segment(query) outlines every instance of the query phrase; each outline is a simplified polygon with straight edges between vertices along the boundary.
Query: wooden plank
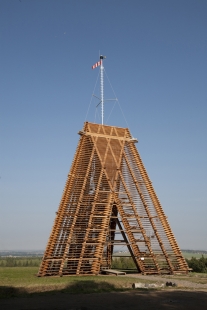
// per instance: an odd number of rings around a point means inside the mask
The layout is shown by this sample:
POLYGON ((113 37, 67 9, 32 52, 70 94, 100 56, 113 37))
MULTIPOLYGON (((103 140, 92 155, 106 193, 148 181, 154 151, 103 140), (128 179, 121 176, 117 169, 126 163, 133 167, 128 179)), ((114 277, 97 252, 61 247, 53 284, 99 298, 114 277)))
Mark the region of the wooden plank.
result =
POLYGON ((106 274, 115 274, 116 276, 121 275, 126 275, 126 272, 116 270, 112 269, 103 269, 102 268, 101 273, 106 274))

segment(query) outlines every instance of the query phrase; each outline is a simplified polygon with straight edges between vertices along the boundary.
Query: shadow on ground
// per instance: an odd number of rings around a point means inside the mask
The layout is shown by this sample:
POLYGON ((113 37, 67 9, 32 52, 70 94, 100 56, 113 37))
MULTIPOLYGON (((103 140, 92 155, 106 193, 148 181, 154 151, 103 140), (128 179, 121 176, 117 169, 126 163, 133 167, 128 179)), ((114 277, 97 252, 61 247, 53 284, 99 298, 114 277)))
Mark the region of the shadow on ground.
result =
POLYGON ((49 292, 34 293, 30 293, 23 288, 5 287, 0 287, 1 300, 0 301, 0 310, 7 310, 56 310, 113 310, 117 309, 122 310, 126 309, 129 310, 169 309, 186 309, 190 310, 201 309, 205 309, 207 302, 207 292, 198 291, 189 291, 169 289, 165 290, 138 290, 118 291, 113 285, 106 282, 84 281, 80 281, 60 290, 55 289, 49 292))
POLYGON ((26 297, 38 295, 38 296, 43 295, 49 295, 58 293, 77 294, 99 293, 100 292, 122 291, 127 289, 119 288, 115 287, 114 285, 105 281, 99 281, 85 280, 87 281, 82 280, 82 281, 78 280, 78 281, 74 283, 70 283, 70 284, 61 289, 60 285, 48 286, 38 286, 36 292, 34 292, 35 288, 35 286, 32 291, 31 288, 16 287, 8 286, 0 286, 0 299, 10 298, 15 297, 26 297))

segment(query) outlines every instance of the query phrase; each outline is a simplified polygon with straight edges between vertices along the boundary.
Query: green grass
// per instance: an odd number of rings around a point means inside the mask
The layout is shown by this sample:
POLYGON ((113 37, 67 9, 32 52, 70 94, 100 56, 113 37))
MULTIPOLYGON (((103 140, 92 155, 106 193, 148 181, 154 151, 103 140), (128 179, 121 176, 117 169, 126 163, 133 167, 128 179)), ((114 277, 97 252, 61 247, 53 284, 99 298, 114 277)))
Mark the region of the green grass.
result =
MULTIPOLYGON (((22 295, 46 293, 64 292, 69 293, 85 293, 104 292, 126 290, 131 289, 132 283, 136 280, 130 277, 104 276, 80 276, 46 277, 37 277, 36 275, 38 271, 38 267, 0 267, 0 298, 2 298, 22 295)), ((150 283, 151 281, 140 280, 146 283, 146 282, 150 283)))
POLYGON ((40 265, 42 258, 40 257, 0 257, 0 267, 37 267, 40 265))
MULTIPOLYGON (((152 280, 133 278, 130 275, 122 277, 116 276, 106 276, 102 275, 96 276, 74 276, 52 277, 37 277, 38 267, 0 267, 0 298, 8 298, 22 296, 32 296, 36 294, 44 294, 69 293, 75 294, 80 293, 88 293, 118 291, 132 290, 132 283, 136 282, 151 283, 157 282, 156 279, 152 280)), ((182 275, 178 276, 171 276, 173 280, 179 279, 201 284, 207 284, 207 274, 191 273, 185 276, 182 275)))

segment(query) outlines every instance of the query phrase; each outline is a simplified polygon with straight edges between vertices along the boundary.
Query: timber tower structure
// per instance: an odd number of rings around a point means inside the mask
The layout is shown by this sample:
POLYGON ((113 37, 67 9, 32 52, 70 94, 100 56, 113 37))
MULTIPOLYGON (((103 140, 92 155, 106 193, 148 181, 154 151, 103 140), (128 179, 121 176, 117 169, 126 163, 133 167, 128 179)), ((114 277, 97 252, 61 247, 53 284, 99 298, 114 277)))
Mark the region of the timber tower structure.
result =
MULTIPOLYGON (((102 117, 102 124, 98 124, 86 122, 80 132, 80 138, 67 180, 60 204, 39 271, 38 276, 84 275, 88 274, 97 275, 103 270, 111 268, 113 252, 115 245, 125 245, 129 254, 133 260, 138 272, 145 274, 167 274, 188 273, 187 263, 183 257, 148 175, 135 145, 136 140, 131 135, 127 128, 104 125, 102 117), (118 241, 117 233, 121 236, 118 241)), ((95 65, 103 68, 102 59, 95 65)), ((103 112, 103 94, 101 102, 103 112)))

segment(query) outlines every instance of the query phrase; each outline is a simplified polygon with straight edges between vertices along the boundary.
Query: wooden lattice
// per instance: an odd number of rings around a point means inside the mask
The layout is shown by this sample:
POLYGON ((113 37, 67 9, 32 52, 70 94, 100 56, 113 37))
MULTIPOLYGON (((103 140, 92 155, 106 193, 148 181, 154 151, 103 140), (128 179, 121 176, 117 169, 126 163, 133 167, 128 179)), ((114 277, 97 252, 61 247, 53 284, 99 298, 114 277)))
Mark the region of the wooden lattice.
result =
POLYGON ((183 257, 158 199, 134 143, 135 142, 128 129, 90 123, 86 122, 82 131, 79 132, 80 139, 66 184, 54 224, 39 271, 39 276, 98 274, 103 268, 111 268, 112 257, 114 247, 117 242, 124 243, 133 259, 138 271, 147 274, 155 273, 159 274, 166 273, 188 273, 188 267, 183 257), (116 241, 115 234, 118 229, 121 234, 123 240, 116 241))

